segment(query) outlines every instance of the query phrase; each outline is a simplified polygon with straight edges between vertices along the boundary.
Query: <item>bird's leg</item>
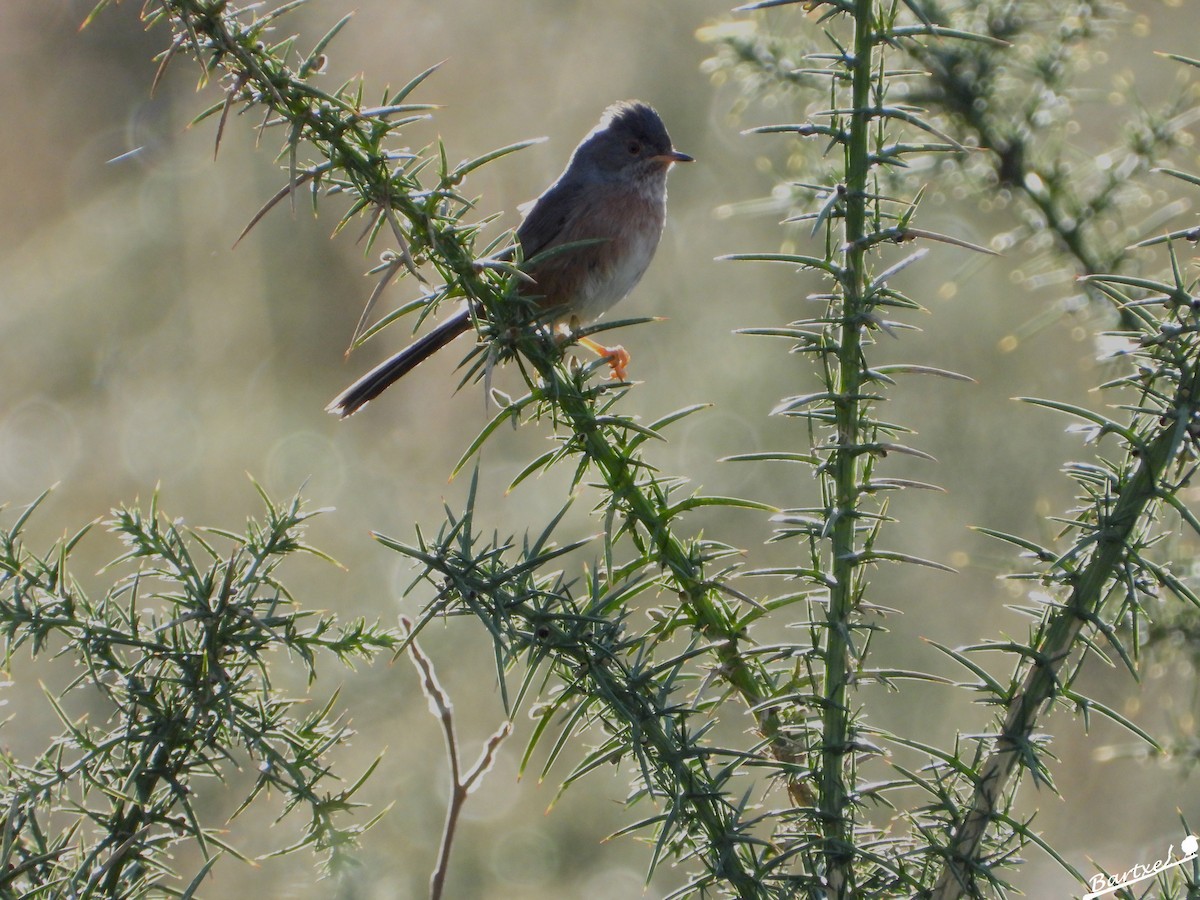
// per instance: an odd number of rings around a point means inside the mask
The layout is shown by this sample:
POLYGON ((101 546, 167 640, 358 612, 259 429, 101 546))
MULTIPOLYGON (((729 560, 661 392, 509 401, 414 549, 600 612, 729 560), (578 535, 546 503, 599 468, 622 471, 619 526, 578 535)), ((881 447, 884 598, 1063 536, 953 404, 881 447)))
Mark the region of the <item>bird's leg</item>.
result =
MULTIPOLYGON (((627 380, 626 368, 630 362, 630 354, 620 345, 609 347, 601 344, 586 337, 577 337, 576 342, 594 352, 608 363, 612 370, 612 377, 617 380, 623 381, 627 380)), ((577 331, 579 327, 579 320, 573 315, 568 322, 559 322, 555 329, 560 334, 564 340, 570 340, 573 332, 577 331)))
POLYGON ((620 345, 608 347, 584 337, 577 342, 593 351, 607 362, 611 368, 613 378, 622 381, 627 380, 626 368, 631 358, 629 353, 620 345))

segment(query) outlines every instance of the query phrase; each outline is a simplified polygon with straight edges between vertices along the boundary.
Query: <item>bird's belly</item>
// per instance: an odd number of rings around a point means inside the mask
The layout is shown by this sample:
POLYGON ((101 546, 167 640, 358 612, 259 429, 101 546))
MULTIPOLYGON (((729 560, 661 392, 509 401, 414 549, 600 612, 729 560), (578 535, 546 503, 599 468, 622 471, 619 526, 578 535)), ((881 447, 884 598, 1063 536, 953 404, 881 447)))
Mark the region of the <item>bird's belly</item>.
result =
POLYGON ((592 267, 574 299, 571 313, 583 322, 590 322, 601 316, 630 293, 643 276, 653 258, 658 240, 658 234, 654 233, 652 239, 629 241, 626 247, 612 258, 608 266, 596 265, 592 267))

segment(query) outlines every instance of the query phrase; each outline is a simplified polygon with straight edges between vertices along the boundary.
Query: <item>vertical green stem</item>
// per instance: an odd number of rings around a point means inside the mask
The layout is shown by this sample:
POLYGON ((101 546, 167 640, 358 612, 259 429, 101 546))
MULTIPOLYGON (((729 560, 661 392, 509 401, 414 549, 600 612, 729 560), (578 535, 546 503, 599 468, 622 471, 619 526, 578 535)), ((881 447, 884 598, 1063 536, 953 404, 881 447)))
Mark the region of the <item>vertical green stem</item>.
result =
POLYGON ((854 14, 854 49, 852 61, 852 106, 849 143, 846 148, 845 257, 841 315, 837 348, 837 381, 834 402, 838 441, 830 460, 834 507, 830 510, 834 584, 831 589, 827 614, 825 659, 826 675, 822 755, 820 773, 820 811, 825 840, 825 862, 833 896, 846 897, 853 895, 853 824, 848 812, 850 794, 846 761, 853 744, 847 697, 852 654, 851 629, 857 594, 856 513, 859 502, 859 450, 861 443, 862 326, 867 287, 864 241, 867 225, 867 192, 869 168, 869 128, 871 121, 872 56, 871 23, 873 0, 856 0, 854 14))
POLYGON ((1186 426, 1199 411, 1193 398, 1200 396, 1200 368, 1193 369, 1189 377, 1181 377, 1174 403, 1173 427, 1165 429, 1139 452, 1137 467, 1122 486, 1112 511, 1096 529, 1096 552, 1078 573, 1066 603, 1055 612, 1024 667, 1020 685, 1008 699, 1005 715, 993 749, 980 768, 971 799, 951 836, 943 872, 931 896, 936 900, 954 900, 975 891, 976 875, 985 870, 981 857, 988 830, 996 823, 1018 767, 1028 761, 1031 736, 1063 684, 1061 673, 1074 656, 1084 630, 1093 623, 1135 541, 1136 531, 1146 523, 1160 495, 1160 484, 1188 438, 1186 426))

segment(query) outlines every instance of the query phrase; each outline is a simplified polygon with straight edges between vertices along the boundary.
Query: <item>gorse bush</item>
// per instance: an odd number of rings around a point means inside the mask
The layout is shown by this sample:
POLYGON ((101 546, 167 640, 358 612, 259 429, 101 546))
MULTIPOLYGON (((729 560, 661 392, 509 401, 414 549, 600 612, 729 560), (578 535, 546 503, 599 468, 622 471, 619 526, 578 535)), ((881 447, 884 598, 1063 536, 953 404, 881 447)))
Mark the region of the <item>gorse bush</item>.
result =
POLYGON ((319 655, 366 659, 399 643, 396 634, 360 621, 342 624, 301 610, 279 579, 278 570, 289 555, 318 552, 303 543, 302 532, 310 516, 297 499, 279 506, 264 496, 266 516, 239 534, 218 529, 191 530, 162 516, 155 499, 145 513, 133 508, 116 510, 107 525, 126 548, 104 571, 117 579, 101 597, 87 594, 75 580, 68 563, 89 527, 57 543, 41 555, 27 548, 22 533, 41 499, 0 532, 0 612, 4 623, 6 666, 20 650, 69 657, 78 672, 59 698, 49 697, 64 729, 33 761, 4 756, 4 897, 123 897, 143 894, 150 886, 173 883, 169 848, 182 840, 196 841, 209 860, 182 888, 189 897, 223 852, 239 853, 227 843, 220 825, 203 821, 195 801, 206 780, 235 778, 243 766, 255 772, 238 813, 263 793, 276 790, 285 798, 285 812, 308 817, 297 845, 318 851, 326 866, 337 867, 365 823, 347 819, 361 803, 354 798, 367 774, 347 786, 332 778, 323 757, 353 734, 333 708, 337 697, 306 714, 272 682, 270 658, 277 651, 288 651, 315 679, 319 655), (107 717, 70 714, 70 702, 84 692, 100 694, 107 717))
MULTIPOLYGON (((147 0, 141 16, 169 38, 154 80, 190 59, 217 100, 197 117, 221 137, 250 111, 278 138, 285 181, 250 224, 302 191, 384 252, 355 342, 462 300, 478 314, 463 382, 482 381, 503 361, 520 371, 520 392, 489 391, 495 412, 453 470, 460 473, 511 424, 541 430, 552 444, 510 476, 510 487, 548 471, 566 471, 571 493, 555 517, 505 538, 477 510, 478 469, 464 508, 378 543, 413 564, 427 600, 397 629, 306 614, 280 574, 287 557, 305 552, 303 503, 273 504, 245 532, 189 530, 150 510, 118 510, 109 525, 127 546, 101 599, 88 599, 67 570, 81 533, 36 556, 21 541, 27 513, 0 536, 5 652, 68 653, 80 670, 67 692, 99 692, 112 715, 102 727, 62 713, 63 734, 34 762, 7 758, 4 896, 193 895, 231 841, 203 819, 192 799, 198 777, 254 769, 244 806, 274 788, 289 814, 308 817, 301 842, 336 869, 373 815, 356 811, 364 776, 335 784, 328 758, 348 736, 333 699, 305 717, 272 684, 270 650, 297 656, 315 682, 323 655, 347 661, 410 650, 448 743, 454 791, 432 892, 441 895, 458 812, 509 731, 503 727, 464 777, 448 699, 415 641, 429 622, 448 617, 491 638, 501 702, 524 745, 519 767, 570 784, 613 764, 629 775, 627 832, 647 840, 649 874, 673 864, 685 874, 672 896, 803 897, 999 897, 1032 843, 1087 890, 1093 883, 1035 830, 1016 804, 1022 782, 1055 787, 1045 719, 1052 708, 1110 719, 1156 753, 1165 741, 1081 689, 1086 664, 1119 662, 1136 679, 1145 641, 1193 629, 1198 597, 1163 536, 1200 528, 1185 498, 1200 439, 1200 295, 1189 271, 1193 229, 1161 233, 1177 204, 1146 214, 1147 177, 1173 177, 1182 197, 1200 178, 1170 164, 1197 109, 1194 91, 1127 120, 1121 143, 1098 155, 1072 145, 1082 63, 1126 23, 1119 4, 908 0, 764 0, 700 32, 713 51, 706 69, 782 119, 744 140, 788 143, 772 204, 784 212, 783 246, 729 256, 730 265, 777 264, 820 279, 802 318, 744 331, 803 361, 803 383, 786 398, 763 400, 793 426, 788 446, 745 448, 737 462, 803 473, 766 502, 700 492, 656 463, 655 444, 702 403, 642 424, 629 410, 632 385, 601 381, 602 364, 578 365, 515 291, 522 273, 504 251, 512 235, 484 240, 488 205, 464 192, 472 172, 526 145, 518 143, 453 166, 443 144, 412 150, 405 129, 428 113, 432 68, 371 104, 359 79, 326 91, 318 80, 346 18, 309 47, 277 30, 302 0, 272 8, 214 0, 147 0), (902 551, 892 497, 931 485, 894 472, 896 458, 929 459, 909 427, 887 415, 887 400, 929 377, 970 380, 931 361, 885 362, 876 341, 904 335, 923 300, 899 286, 936 253, 1026 253, 1033 282, 1068 271, 1056 313, 1089 308, 1104 355, 1105 412, 1052 398, 1027 401, 1070 417, 1091 455, 1065 465, 1079 496, 1049 541, 980 528, 1009 547, 1029 629, 1018 637, 982 634, 966 648, 930 638, 961 679, 892 665, 872 645, 889 612, 872 582, 899 565, 953 572, 936 554, 902 551), (938 746, 918 721, 903 734, 873 721, 867 686, 893 687, 912 679, 987 706, 992 725, 938 746), (1017 211, 1019 226, 982 244, 922 224, 931 196, 965 188, 1017 211), (789 563, 763 565, 731 539, 699 532, 695 514, 711 507, 768 517, 789 563), (601 531, 589 540, 556 537, 571 503, 590 504, 601 531), (385 287, 416 279, 419 297, 370 321, 385 287), (192 840, 208 860, 196 873, 172 872, 170 849, 192 840)), ((1192 896, 1196 874, 1180 866, 1158 877, 1162 896, 1192 896)))

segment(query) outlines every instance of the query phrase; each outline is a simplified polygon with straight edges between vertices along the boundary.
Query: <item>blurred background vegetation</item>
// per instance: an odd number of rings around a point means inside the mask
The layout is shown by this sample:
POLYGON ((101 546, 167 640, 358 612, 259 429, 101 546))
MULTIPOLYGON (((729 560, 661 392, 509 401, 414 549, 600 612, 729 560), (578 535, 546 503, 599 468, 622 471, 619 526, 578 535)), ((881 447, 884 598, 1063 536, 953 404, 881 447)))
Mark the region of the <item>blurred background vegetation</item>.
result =
MULTIPOLYGON (((0 114, 7 161, 0 211, 0 501, 22 506, 56 481, 60 485, 29 530, 35 547, 160 487, 164 509, 193 523, 234 526, 261 506, 244 473, 282 499, 302 486, 311 504, 337 510, 314 521, 308 539, 346 567, 296 559, 285 578, 304 606, 389 621, 418 607, 404 562, 369 539, 370 530, 401 536, 461 505, 467 479, 446 483, 451 468, 489 415, 478 387, 455 392, 454 347, 346 423, 321 411, 342 387, 407 337, 398 326, 342 361, 371 282, 359 277, 370 265, 350 232, 330 241, 335 216, 280 206, 233 250, 234 237, 285 179, 247 121, 230 121, 215 163, 213 124, 186 126, 217 94, 194 95, 196 68, 177 60, 153 98, 148 92, 165 31, 142 32, 132 1, 110 10, 80 34, 89 0, 6 0, 0 7, 0 114)), ((405 131, 412 142, 445 139, 454 160, 542 134, 550 140, 480 170, 466 188, 503 215, 492 232, 517 224, 516 206, 542 191, 608 102, 637 96, 658 107, 677 146, 700 161, 672 174, 669 224, 653 268, 619 314, 667 319, 621 333, 641 385, 625 403, 648 420, 694 401, 715 404, 649 453, 662 470, 686 474, 711 493, 777 501, 781 483, 770 467, 715 462, 727 454, 787 446, 794 427, 767 415, 777 398, 810 389, 807 362, 732 329, 795 319, 816 282, 773 267, 713 261, 720 254, 779 247, 778 212, 764 202, 789 164, 785 141, 739 133, 760 122, 799 121, 808 100, 789 111, 741 103, 738 88, 706 73, 697 29, 729 15, 726 0, 679 3, 445 0, 438 3, 364 2, 333 48, 328 85, 362 72, 380 94, 444 58, 445 66, 412 99, 443 105, 432 121, 405 131)), ((875 575, 874 601, 901 610, 874 648, 888 666, 955 673, 918 639, 924 635, 950 645, 1026 628, 1004 605, 1016 596, 994 577, 1009 564, 1005 549, 966 529, 969 523, 1045 537, 1044 516, 1069 507, 1072 487, 1056 468, 1082 448, 1057 417, 1009 401, 1018 394, 1094 403, 1096 311, 1060 304, 1073 288, 1044 276, 1024 248, 987 260, 941 245, 901 281, 932 313, 883 355, 966 372, 978 385, 932 380, 918 391, 896 391, 886 417, 913 427, 939 464, 889 459, 889 474, 938 482, 947 494, 908 493, 894 505, 896 548, 950 563, 958 576, 898 567, 875 575)), ((623 775, 593 776, 555 802, 556 784, 516 783, 523 724, 465 813, 451 870, 450 897, 640 897, 646 853, 633 840, 601 841, 625 822, 623 775)), ((447 786, 439 732, 407 663, 366 667, 346 678, 341 700, 358 735, 339 767, 355 774, 387 747, 368 794, 391 812, 364 839, 360 867, 338 886, 344 897, 423 897, 437 845, 447 786)), ((1118 753, 1126 736, 1052 715, 1061 799, 1024 784, 1022 805, 1065 858, 1084 870, 1092 857, 1112 870, 1163 857, 1182 813, 1200 823, 1198 795, 1180 789, 1189 772, 1118 753)), ((1142 0, 1115 41, 1092 56, 1072 141, 1092 155, 1114 143, 1133 104, 1154 104, 1179 91, 1179 68, 1153 52, 1193 55, 1198 12, 1186 3, 1142 0)), ((476 626, 460 621, 428 629, 422 639, 457 707, 466 757, 502 720, 488 641, 476 626)), ((535 479, 506 497, 503 486, 546 444, 547 432, 530 426, 491 441, 482 459, 480 512, 503 533, 536 527, 562 504, 566 480, 535 479)), ((1186 657, 1148 665, 1139 696, 1124 674, 1091 668, 1086 686, 1139 723, 1196 740, 1197 681, 1186 657)), ((932 743, 983 724, 984 714, 936 687, 863 692, 882 728, 920 721, 932 743)), ((68 668, 16 659, 3 739, 17 756, 39 749, 57 725, 36 684, 64 685, 68 668)), ((1016 224, 1008 204, 964 190, 937 191, 923 204, 920 226, 984 244, 1016 224)), ((209 892, 232 897, 329 895, 299 859, 218 865, 209 892)), ((773 560, 766 517, 740 511, 697 518, 712 536, 748 549, 755 564, 773 560)), ((266 810, 231 825, 233 841, 252 854, 291 842, 266 810)), ((1035 855, 1014 880, 1034 897, 1072 889, 1054 864, 1035 855)), ((287 22, 314 40, 352 7, 320 0, 287 22)), ((98 532, 79 549, 76 573, 93 571, 120 551, 98 532)), ((561 537, 591 534, 586 494, 561 537)), ((236 796, 213 790, 213 816, 232 812, 236 796)), ((647 892, 660 895, 677 881, 663 868, 647 892)), ((1160 206, 1181 191, 1150 180, 1160 206)), ((405 283, 384 298, 398 304, 414 289, 405 283)), ((1175 162, 1200 172, 1200 157, 1175 162)), ((314 702, 336 686, 319 682, 314 702)))

